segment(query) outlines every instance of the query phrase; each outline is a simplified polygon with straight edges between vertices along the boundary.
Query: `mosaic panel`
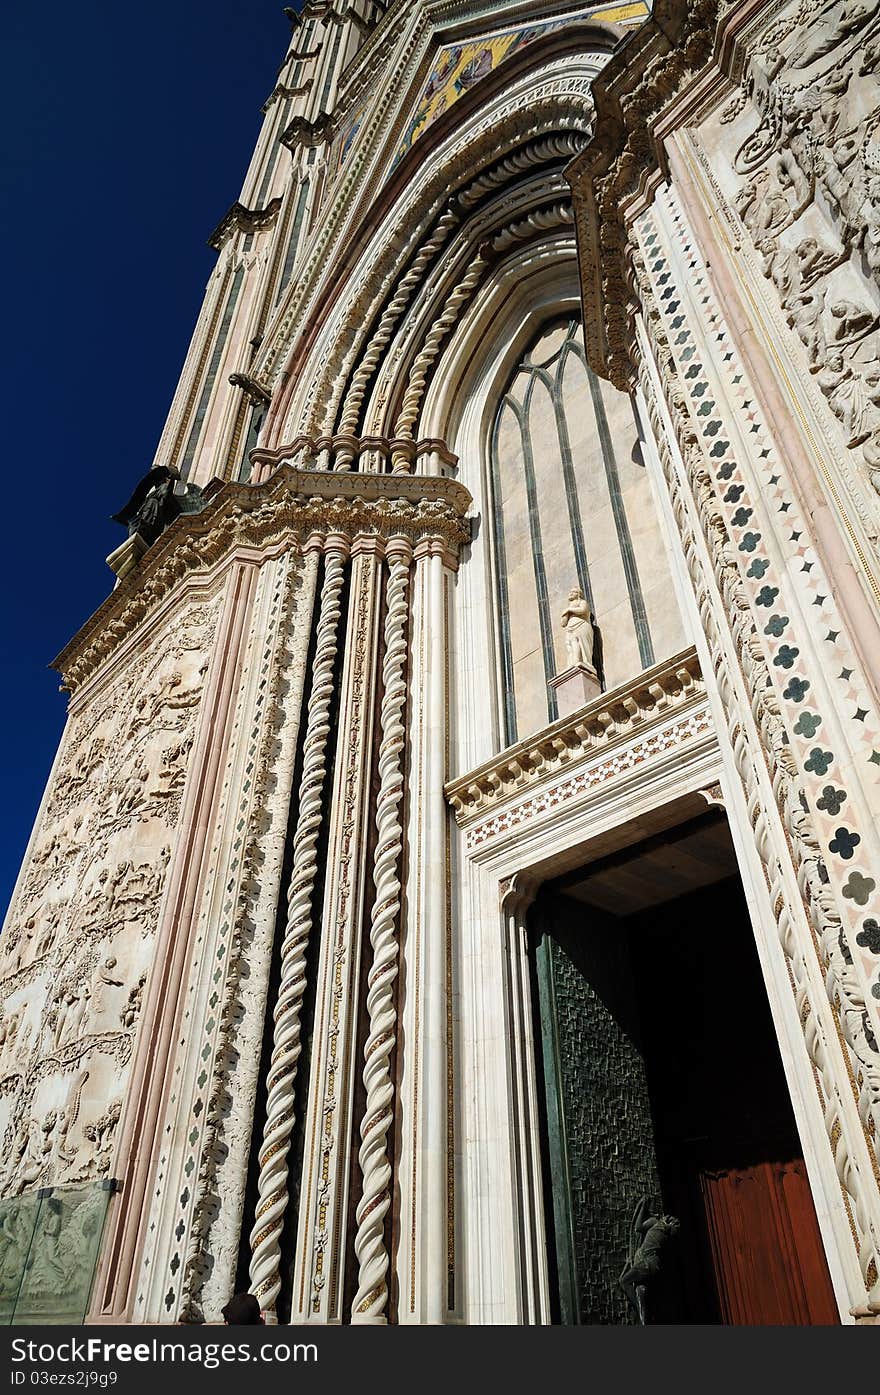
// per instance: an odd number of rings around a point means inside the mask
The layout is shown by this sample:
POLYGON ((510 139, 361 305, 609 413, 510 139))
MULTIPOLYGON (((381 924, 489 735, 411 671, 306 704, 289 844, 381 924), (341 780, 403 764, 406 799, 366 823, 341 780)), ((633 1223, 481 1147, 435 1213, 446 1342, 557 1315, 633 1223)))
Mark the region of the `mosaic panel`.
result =
POLYGON ((611 24, 631 24, 643 22, 649 12, 649 6, 642 0, 635 3, 606 5, 582 9, 558 19, 488 35, 466 43, 447 45, 439 49, 413 114, 406 128, 392 166, 396 166, 414 144, 437 119, 471 89, 520 49, 551 32, 585 17, 611 24))

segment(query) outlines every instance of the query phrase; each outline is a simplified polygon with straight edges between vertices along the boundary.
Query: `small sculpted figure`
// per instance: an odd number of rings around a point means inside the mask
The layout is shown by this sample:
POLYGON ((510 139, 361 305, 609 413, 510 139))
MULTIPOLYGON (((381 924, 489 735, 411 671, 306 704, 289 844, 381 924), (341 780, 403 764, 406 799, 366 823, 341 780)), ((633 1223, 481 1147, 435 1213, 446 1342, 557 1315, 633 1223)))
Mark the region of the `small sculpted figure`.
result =
POLYGON ((647 1284, 659 1273, 661 1252, 669 1238, 677 1234, 681 1224, 675 1216, 651 1213, 649 1197, 643 1196, 637 1204, 632 1221, 627 1261, 618 1281, 637 1314, 639 1323, 645 1326, 647 1322, 646 1299, 647 1284))
POLYGON ((176 488, 181 482, 180 474, 175 468, 156 464, 140 481, 127 504, 111 519, 127 527, 129 537, 137 533, 148 546, 155 542, 168 525, 181 514, 201 511, 205 502, 198 486, 186 484, 179 492, 176 488))
POLYGON ((569 594, 568 603, 561 616, 561 621, 564 632, 567 658, 571 666, 582 666, 596 676, 596 671, 593 659, 595 636, 593 616, 589 605, 580 588, 574 588, 569 594))

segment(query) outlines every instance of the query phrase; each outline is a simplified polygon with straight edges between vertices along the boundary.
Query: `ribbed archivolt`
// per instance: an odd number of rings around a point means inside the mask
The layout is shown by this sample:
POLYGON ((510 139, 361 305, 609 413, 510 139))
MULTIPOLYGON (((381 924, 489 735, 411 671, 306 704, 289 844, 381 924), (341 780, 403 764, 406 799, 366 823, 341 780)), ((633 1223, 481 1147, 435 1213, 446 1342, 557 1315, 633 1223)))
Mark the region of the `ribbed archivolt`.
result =
POLYGON ((401 888, 399 867, 402 845, 403 754, 405 739, 406 684, 405 678, 410 550, 405 544, 394 549, 393 541, 388 550, 389 571, 384 639, 383 690, 377 809, 377 843, 374 859, 375 898, 371 918, 372 963, 368 980, 367 1006, 369 1022, 363 1077, 366 1093, 359 1154, 363 1191, 357 1208, 355 1249, 359 1266, 358 1289, 352 1307, 352 1323, 382 1323, 386 1321, 388 1254, 384 1233, 384 1221, 390 1205, 391 1164, 388 1154, 388 1135, 393 1119, 394 1086, 389 1063, 396 1037, 397 1022, 395 987, 398 970, 401 888))
MULTIPOLYGON (((411 268, 401 280, 391 301, 383 313, 376 331, 353 378, 345 399, 339 434, 353 433, 357 427, 361 408, 368 385, 395 328, 415 289, 422 285, 427 268, 459 221, 454 213, 446 212, 440 219, 436 230, 417 255, 411 268)), ((348 469, 354 456, 353 450, 344 448, 337 454, 336 469, 348 469)))
MULTIPOLYGON (((395 437, 412 438, 414 426, 418 418, 429 370, 439 352, 443 340, 455 324, 462 309, 479 283, 488 264, 485 253, 489 250, 482 245, 469 265, 465 275, 448 298, 444 310, 432 326, 419 353, 410 369, 407 387, 395 426, 395 437)), ((397 446, 392 455, 392 470, 395 474, 410 469, 407 454, 397 446)))
POLYGON ((293 865, 287 897, 287 915, 281 950, 281 980, 275 1009, 273 1049, 267 1083, 267 1110, 259 1159, 260 1170, 255 1221, 251 1234, 250 1286, 266 1316, 273 1320, 280 1286, 280 1242, 289 1190, 288 1152, 294 1121, 294 1090, 301 1045, 301 1011, 306 982, 306 956, 312 920, 312 902, 317 866, 317 848, 330 723, 329 719, 346 554, 344 548, 327 548, 306 732, 299 807, 293 846, 293 865))

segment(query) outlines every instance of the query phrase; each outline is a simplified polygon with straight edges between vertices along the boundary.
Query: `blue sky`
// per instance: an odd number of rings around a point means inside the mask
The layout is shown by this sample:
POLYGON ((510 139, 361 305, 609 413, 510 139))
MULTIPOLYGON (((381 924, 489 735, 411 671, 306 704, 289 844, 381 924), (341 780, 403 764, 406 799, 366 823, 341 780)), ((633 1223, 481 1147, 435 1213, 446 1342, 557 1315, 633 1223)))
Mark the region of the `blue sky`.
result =
POLYGON ((260 106, 272 88, 291 33, 279 0, 153 0, 147 5, 88 0, 80 4, 30 1, 5 8, 0 123, 0 196, 5 247, 1 381, 5 402, 3 537, 0 561, 4 605, 0 682, 3 795, 0 801, 0 909, 5 910, 65 718, 65 698, 47 665, 106 596, 114 579, 103 559, 125 536, 110 520, 151 462, 215 256, 205 240, 237 196, 260 126, 260 106))

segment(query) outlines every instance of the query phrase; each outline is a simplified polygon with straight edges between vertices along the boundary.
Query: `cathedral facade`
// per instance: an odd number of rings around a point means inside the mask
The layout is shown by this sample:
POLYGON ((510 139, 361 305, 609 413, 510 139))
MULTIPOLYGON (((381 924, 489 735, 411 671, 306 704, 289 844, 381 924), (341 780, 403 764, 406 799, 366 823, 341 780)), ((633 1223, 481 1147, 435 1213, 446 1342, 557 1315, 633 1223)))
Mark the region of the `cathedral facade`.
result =
POLYGON ((111 555, 108 598, 57 658, 70 714, 0 941, 0 1303, 5 1321, 214 1322, 233 1291, 248 1288, 279 1323, 872 1323, 880 1316, 880 13, 878 0, 676 0, 586 4, 524 0, 308 0, 297 14, 241 194, 210 238, 218 257, 152 469, 119 516, 129 535, 111 555))

